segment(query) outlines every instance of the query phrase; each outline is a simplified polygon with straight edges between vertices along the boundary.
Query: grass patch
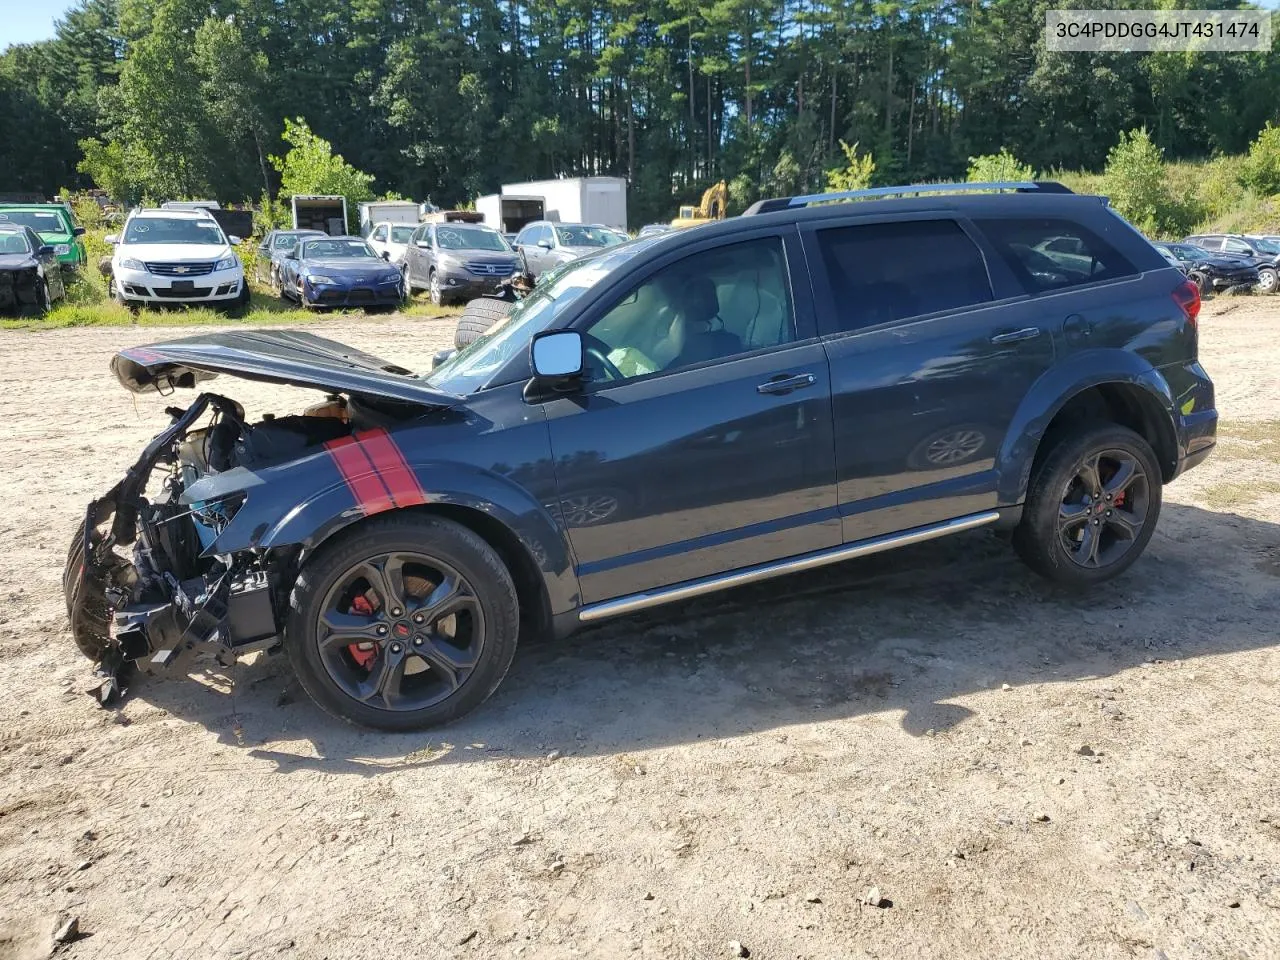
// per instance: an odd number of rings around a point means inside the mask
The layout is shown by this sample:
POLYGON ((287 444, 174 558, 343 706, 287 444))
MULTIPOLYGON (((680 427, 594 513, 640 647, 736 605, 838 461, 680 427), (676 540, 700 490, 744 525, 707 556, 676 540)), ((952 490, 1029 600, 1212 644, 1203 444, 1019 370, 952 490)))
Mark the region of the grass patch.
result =
MULTIPOLYGON (((207 307, 169 307, 139 310, 136 314, 106 298, 98 302, 70 296, 43 316, 0 318, 0 330, 38 331, 83 327, 150 327, 242 324, 247 326, 294 325, 342 317, 362 318, 369 315, 366 311, 353 309, 327 311, 307 310, 268 294, 254 290, 248 308, 227 312, 207 307)), ((433 305, 429 300, 414 298, 402 305, 395 315, 426 319, 456 318, 462 311, 462 307, 433 305)))
POLYGON ((1280 493, 1280 482, 1272 481, 1253 483, 1224 482, 1212 485, 1204 490, 1202 496, 1205 503, 1212 508, 1221 509, 1232 509, 1252 504, 1266 496, 1280 493))
POLYGON ((1219 424, 1218 433, 1219 444, 1217 452, 1230 459, 1247 460, 1262 460, 1280 464, 1280 420, 1263 420, 1259 421, 1224 421, 1219 424))

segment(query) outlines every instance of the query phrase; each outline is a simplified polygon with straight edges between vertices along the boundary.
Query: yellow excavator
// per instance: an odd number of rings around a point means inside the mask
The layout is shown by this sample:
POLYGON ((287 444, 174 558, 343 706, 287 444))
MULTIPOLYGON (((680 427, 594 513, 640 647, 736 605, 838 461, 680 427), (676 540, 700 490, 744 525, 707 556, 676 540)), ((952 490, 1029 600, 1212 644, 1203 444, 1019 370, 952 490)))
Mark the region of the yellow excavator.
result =
POLYGON ((722 180, 705 191, 698 206, 686 205, 680 207, 679 216, 670 223, 673 228, 684 228, 712 221, 725 219, 728 200, 728 191, 726 182, 722 180))

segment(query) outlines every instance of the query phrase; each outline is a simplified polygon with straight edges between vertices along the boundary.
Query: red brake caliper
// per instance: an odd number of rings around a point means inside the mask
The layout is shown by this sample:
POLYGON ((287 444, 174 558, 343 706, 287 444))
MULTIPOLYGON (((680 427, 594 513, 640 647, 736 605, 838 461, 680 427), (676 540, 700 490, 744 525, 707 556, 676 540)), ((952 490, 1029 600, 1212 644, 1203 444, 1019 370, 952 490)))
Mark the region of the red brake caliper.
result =
MULTIPOLYGON (((353 660, 360 666, 368 669, 377 655, 377 647, 373 642, 350 644, 347 649, 353 660)), ((352 612, 363 615, 370 615, 374 614, 374 608, 364 595, 356 595, 351 604, 352 612)))

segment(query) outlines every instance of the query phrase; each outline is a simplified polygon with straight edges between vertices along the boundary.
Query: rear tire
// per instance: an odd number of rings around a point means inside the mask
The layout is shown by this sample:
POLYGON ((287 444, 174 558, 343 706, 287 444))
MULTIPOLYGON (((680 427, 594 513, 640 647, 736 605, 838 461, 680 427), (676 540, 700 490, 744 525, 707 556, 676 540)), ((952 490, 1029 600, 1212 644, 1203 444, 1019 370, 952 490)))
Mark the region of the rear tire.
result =
POLYGON ((506 319, 516 305, 509 301, 485 297, 476 299, 467 304, 458 322, 455 332, 455 347, 460 350, 488 332, 494 325, 506 319))
POLYGON ((1052 447, 1033 471, 1021 520, 1013 535, 1013 544, 1020 557, 1037 573, 1066 587, 1083 588, 1105 582, 1126 570, 1142 553, 1154 532, 1162 504, 1162 474, 1154 451, 1144 438, 1122 425, 1095 421, 1075 426, 1052 441, 1052 447))
POLYGON ((390 731, 419 730, 458 719, 488 698, 502 681, 514 657, 519 631, 518 599, 511 576, 494 550, 471 530, 443 518, 407 513, 367 521, 322 546, 303 568, 292 591, 283 647, 304 690, 329 714, 355 724, 390 731), (376 581, 392 585, 385 593, 362 574, 385 561, 376 581), (461 599, 461 606, 446 599, 431 603, 448 580, 456 586, 447 596, 461 599), (460 611, 446 616, 432 613, 449 605, 460 611), (394 674, 394 690, 377 681, 394 674), (436 657, 439 666, 423 656, 424 652, 436 657), (345 641, 368 636, 355 645, 345 641))

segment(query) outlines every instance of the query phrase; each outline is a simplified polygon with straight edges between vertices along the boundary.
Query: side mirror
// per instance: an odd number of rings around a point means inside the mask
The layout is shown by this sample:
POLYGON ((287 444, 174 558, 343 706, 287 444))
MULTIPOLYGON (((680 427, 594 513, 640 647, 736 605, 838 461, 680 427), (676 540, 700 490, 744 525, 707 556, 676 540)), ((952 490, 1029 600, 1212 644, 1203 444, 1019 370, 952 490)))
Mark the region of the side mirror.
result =
POLYGON ((228 236, 229 243, 233 246, 239 246, 242 241, 240 237, 234 236, 228 236))
POLYGON ((117 245, 120 241, 119 235, 115 234, 109 234, 103 240, 110 245, 117 245))
POLYGON ((541 248, 549 250, 553 248, 552 240, 547 239, 542 239, 537 242, 537 246, 541 248))
POLYGON ((576 330, 556 330, 537 334, 531 342, 531 363, 535 376, 542 379, 562 379, 580 376, 583 372, 584 358, 582 335, 576 330))
POLYGON ((433 356, 432 365, 433 370, 451 358, 451 357, 459 351, 450 348, 439 351, 433 356))
POLYGON ((54 256, 56 253, 55 248, 51 245, 41 245, 38 251, 38 256, 45 257, 54 256))
POLYGON ((78 237, 85 235, 86 230, 83 226, 78 226, 73 228, 73 236, 78 237))
POLYGON ((385 261, 390 261, 390 255, 389 251, 383 251, 381 254, 381 258, 385 261))

